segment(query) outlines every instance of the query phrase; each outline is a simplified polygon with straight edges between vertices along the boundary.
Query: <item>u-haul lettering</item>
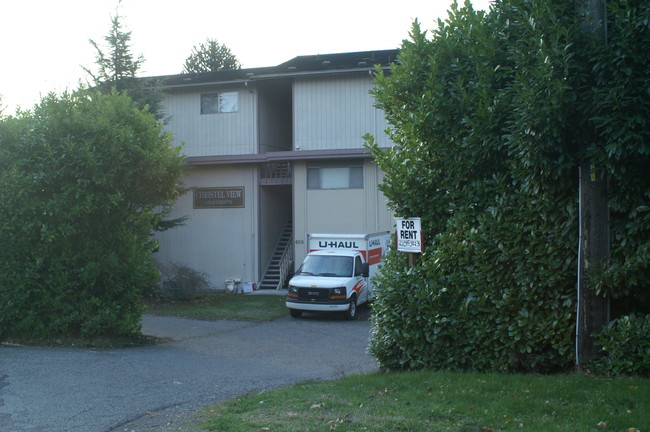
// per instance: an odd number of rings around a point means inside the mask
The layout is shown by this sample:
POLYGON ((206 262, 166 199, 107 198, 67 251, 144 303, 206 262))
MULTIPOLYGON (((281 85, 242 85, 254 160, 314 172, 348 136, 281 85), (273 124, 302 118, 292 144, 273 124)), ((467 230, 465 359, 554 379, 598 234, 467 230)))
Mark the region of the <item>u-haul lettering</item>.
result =
POLYGON ((357 242, 353 241, 318 241, 318 248, 337 249, 359 249, 357 242))

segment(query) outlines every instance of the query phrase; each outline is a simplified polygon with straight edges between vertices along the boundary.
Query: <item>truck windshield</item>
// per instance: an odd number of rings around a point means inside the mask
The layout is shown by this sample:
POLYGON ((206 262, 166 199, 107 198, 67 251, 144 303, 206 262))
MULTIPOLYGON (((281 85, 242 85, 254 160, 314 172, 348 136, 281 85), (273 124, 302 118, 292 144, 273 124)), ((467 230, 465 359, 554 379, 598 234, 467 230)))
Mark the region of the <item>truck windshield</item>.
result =
POLYGON ((353 257, 309 255, 298 270, 297 274, 321 276, 342 277, 351 277, 353 268, 353 257))

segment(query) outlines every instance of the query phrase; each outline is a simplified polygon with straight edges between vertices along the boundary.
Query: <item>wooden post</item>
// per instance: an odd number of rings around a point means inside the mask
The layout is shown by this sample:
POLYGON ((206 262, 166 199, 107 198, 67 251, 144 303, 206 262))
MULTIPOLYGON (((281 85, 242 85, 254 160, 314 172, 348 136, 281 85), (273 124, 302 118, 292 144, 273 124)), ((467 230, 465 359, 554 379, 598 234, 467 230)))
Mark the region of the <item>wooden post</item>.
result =
POLYGON ((409 253, 408 256, 408 264, 409 268, 415 266, 419 260, 420 254, 418 253, 409 253))
MULTIPOLYGON (((579 195, 580 232, 577 306, 576 333, 576 365, 578 369, 597 354, 597 350, 593 335, 602 331, 609 318, 609 302, 602 294, 598 296, 588 274, 602 270, 609 260, 609 218, 607 176, 603 169, 594 165, 588 155, 589 149, 600 144, 588 141, 580 143, 582 158, 580 162, 579 195)), ((582 28, 586 36, 599 43, 606 44, 605 0, 577 0, 578 12, 582 14, 582 28)))
POLYGON ((581 364, 593 358, 598 352, 592 335, 601 332, 609 319, 609 302, 602 294, 598 295, 589 277, 590 273, 599 272, 607 263, 609 259, 609 221, 606 179, 599 173, 592 174, 593 167, 589 166, 589 160, 584 160, 581 165, 580 186, 580 216, 581 226, 579 276, 578 281, 576 349, 576 366, 581 369, 581 364))

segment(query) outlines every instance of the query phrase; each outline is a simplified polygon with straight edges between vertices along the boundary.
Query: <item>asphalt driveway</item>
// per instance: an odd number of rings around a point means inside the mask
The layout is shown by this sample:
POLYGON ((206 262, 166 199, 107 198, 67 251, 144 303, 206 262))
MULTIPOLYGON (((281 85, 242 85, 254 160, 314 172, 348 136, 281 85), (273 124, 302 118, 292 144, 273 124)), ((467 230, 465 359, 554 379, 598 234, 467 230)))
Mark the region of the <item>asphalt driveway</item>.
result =
POLYGON ((176 430, 202 406, 252 391, 259 391, 303 381, 337 378, 346 374, 376 370, 376 363, 366 352, 370 329, 367 311, 363 311, 359 321, 344 321, 334 317, 307 315, 301 319, 285 318, 270 322, 202 321, 165 317, 144 316, 142 333, 169 338, 169 342, 145 347, 105 350, 4 346, 0 347, 0 431, 13 432, 167 431, 176 430))

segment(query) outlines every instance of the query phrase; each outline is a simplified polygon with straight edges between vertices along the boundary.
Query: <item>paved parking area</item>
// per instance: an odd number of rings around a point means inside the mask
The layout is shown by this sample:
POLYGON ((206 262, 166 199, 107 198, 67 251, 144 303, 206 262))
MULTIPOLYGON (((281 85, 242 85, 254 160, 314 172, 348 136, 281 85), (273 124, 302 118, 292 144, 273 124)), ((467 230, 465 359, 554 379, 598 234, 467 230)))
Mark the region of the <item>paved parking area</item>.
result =
POLYGON ((365 309, 357 321, 344 321, 332 316, 307 315, 301 319, 286 318, 264 323, 229 321, 202 321, 165 317, 144 316, 142 333, 168 338, 169 342, 153 346, 103 350, 4 346, 0 347, 0 430, 10 432, 174 431, 200 407, 250 391, 274 388, 306 380, 336 378, 347 374, 376 370, 376 363, 366 352, 371 328, 365 309))

